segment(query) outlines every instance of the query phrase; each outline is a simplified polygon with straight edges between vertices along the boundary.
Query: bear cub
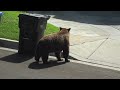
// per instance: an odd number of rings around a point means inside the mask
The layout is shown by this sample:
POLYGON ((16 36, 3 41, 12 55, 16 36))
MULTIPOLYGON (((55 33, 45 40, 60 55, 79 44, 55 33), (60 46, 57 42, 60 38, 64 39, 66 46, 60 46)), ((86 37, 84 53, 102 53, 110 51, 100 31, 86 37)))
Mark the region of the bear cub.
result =
POLYGON ((60 26, 60 29, 58 33, 56 33, 42 37, 39 41, 39 42, 36 47, 35 54, 35 59, 38 63, 41 56, 43 63, 44 64, 48 63, 48 59, 49 53, 54 52, 56 57, 58 61, 59 61, 63 60, 61 58, 61 53, 63 50, 63 57, 65 58, 65 62, 69 62, 68 58, 69 54, 69 33, 71 28, 61 28, 60 26))

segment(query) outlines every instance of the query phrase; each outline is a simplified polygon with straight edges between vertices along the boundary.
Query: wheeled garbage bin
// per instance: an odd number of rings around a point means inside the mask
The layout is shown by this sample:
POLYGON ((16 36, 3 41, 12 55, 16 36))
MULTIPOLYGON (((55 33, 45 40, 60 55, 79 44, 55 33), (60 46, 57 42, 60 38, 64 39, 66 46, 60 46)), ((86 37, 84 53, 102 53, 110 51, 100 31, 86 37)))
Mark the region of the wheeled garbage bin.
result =
POLYGON ((18 53, 21 54, 30 55, 34 55, 35 53, 35 49, 38 42, 40 38, 42 38, 44 36, 44 32, 46 28, 47 22, 47 20, 51 17, 49 16, 38 14, 19 14, 18 18, 19 16, 19 40, 18 53))

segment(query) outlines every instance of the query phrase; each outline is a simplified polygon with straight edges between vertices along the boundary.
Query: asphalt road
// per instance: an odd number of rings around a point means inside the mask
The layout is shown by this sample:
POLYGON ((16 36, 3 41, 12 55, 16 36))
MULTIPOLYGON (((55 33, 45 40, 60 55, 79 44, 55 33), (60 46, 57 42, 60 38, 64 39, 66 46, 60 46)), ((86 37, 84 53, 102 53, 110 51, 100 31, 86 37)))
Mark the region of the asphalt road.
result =
POLYGON ((49 62, 51 62, 47 65, 43 65, 41 61, 40 64, 38 64, 36 63, 33 57, 19 55, 15 52, 5 50, 1 50, 0 48, 0 79, 119 79, 120 77, 120 72, 118 71, 111 70, 97 67, 87 65, 76 63, 71 62, 69 63, 64 63, 64 61, 58 62, 56 62, 56 58, 51 56, 49 58, 49 62))

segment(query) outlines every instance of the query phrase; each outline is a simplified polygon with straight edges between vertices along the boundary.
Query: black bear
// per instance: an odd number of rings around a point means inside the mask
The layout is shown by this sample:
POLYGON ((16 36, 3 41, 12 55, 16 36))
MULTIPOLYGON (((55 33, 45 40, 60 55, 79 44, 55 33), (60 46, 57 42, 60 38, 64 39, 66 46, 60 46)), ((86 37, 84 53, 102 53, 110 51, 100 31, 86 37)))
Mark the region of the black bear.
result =
POLYGON ((60 26, 60 29, 58 33, 56 33, 42 37, 39 41, 39 43, 37 45, 35 53, 35 59, 38 63, 41 56, 43 63, 44 64, 45 64, 49 61, 48 60, 49 53, 54 52, 56 57, 57 57, 58 61, 61 61, 62 60, 60 56, 60 55, 63 50, 63 57, 65 58, 65 62, 69 62, 68 58, 69 54, 69 32, 71 28, 61 28, 60 26))

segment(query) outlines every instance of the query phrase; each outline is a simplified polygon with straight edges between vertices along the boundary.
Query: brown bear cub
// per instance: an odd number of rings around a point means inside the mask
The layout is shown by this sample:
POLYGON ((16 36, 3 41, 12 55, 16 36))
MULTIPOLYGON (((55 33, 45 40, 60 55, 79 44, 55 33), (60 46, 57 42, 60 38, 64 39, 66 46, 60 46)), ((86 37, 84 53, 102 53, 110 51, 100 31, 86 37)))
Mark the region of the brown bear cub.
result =
POLYGON ((41 56, 43 63, 44 64, 48 63, 48 59, 49 53, 54 52, 56 57, 57 57, 58 61, 61 61, 62 60, 60 56, 60 55, 63 50, 63 57, 65 58, 65 62, 69 62, 68 58, 69 54, 69 32, 71 28, 67 29, 65 28, 61 28, 60 26, 60 31, 57 33, 42 37, 39 42, 36 48, 35 55, 35 59, 38 63, 41 56))

